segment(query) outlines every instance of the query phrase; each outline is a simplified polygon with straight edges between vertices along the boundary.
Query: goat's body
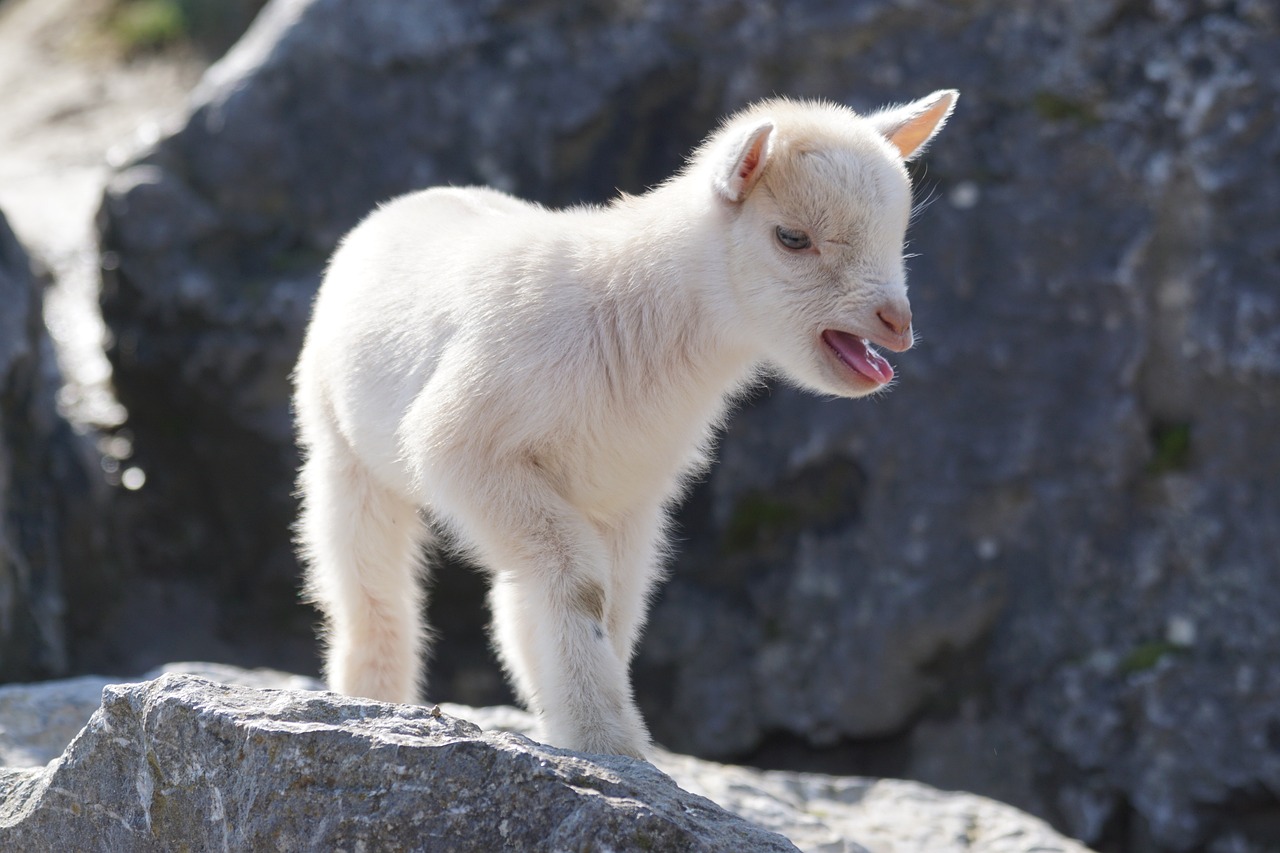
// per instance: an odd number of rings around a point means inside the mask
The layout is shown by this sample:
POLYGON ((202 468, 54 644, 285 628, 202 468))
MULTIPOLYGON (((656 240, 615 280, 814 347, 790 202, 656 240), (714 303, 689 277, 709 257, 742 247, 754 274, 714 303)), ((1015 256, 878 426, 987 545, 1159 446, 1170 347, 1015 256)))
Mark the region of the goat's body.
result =
POLYGON ((300 387, 310 394, 298 404, 325 414, 373 476, 400 497, 433 508, 460 458, 475 456, 536 464, 576 509, 603 526, 658 506, 674 494, 685 471, 699 465, 731 392, 752 372, 750 349, 705 321, 717 310, 671 270, 682 267, 706 271, 707 262, 647 246, 646 237, 664 239, 647 225, 639 205, 596 210, 549 211, 485 189, 445 189, 408 195, 379 211, 349 236, 331 267, 323 295, 316 304, 312 335, 324 335, 327 347, 299 364, 300 387), (478 233, 485 235, 483 245, 468 246, 478 233))
MULTIPOLYGON (((542 712, 552 742, 587 750, 642 754, 648 741, 625 674, 664 549, 665 511, 690 473, 705 465, 714 433, 733 395, 769 355, 758 326, 743 318, 742 295, 734 293, 730 233, 735 209, 719 203, 705 174, 693 168, 661 189, 605 207, 551 211, 488 189, 437 189, 405 196, 377 211, 347 237, 326 274, 296 376, 299 432, 307 456, 300 483, 305 505, 299 531, 309 565, 308 591, 329 617, 328 678, 340 691, 396 701, 416 701, 424 646, 417 560, 428 531, 417 513, 423 507, 492 573, 495 641, 523 700, 542 712)), ((845 381, 873 385, 855 372, 845 381)))

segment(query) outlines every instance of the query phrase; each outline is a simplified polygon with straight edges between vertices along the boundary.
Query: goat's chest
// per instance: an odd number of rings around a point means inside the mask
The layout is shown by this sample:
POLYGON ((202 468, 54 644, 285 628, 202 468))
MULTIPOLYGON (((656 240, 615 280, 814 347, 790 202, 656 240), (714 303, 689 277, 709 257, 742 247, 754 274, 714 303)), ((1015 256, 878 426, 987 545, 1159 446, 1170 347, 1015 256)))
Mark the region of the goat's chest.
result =
POLYGON ((665 401, 664 407, 634 407, 624 412, 579 412, 582 416, 564 423, 561 441, 552 443, 546 461, 568 500, 587 514, 603 518, 624 516, 665 502, 679 491, 686 476, 704 466, 724 404, 716 394, 702 400, 665 401))

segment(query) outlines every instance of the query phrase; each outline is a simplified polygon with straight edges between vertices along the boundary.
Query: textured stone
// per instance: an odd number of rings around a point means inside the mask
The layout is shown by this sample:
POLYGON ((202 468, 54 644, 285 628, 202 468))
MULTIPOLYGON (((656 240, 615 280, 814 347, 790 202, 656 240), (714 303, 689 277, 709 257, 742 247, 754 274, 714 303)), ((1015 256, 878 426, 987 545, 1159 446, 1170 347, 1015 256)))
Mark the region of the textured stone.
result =
MULTIPOLYGON (((552 204, 603 198, 662 179, 721 113, 769 93, 826 96, 863 108, 952 85, 965 92, 957 116, 917 172, 922 197, 934 198, 913 228, 912 295, 921 346, 897 358, 899 387, 870 403, 822 402, 781 387, 761 393, 728 427, 720 464, 681 512, 681 552, 634 666, 639 698, 659 741, 704 755, 769 757, 787 745, 828 747, 824 761, 859 767, 860 743, 884 744, 894 773, 999 795, 1088 840, 1137 851, 1278 844, 1273 825, 1280 812, 1280 622, 1280 442, 1280 300, 1276 288, 1280 81, 1275 4, 1055 0, 1049 4, 885 2, 759 4, 722 0, 585 5, 572 13, 551 3, 274 2, 247 37, 203 82, 187 123, 121 172, 103 203, 103 243, 114 254, 102 305, 117 338, 112 358, 155 504, 147 540, 166 565, 186 565, 232 592, 254 585, 258 622, 294 597, 295 569, 287 541, 293 458, 285 383, 321 264, 337 237, 380 199, 430 183, 486 183, 552 204)), ((437 698, 497 680, 478 653, 450 647, 432 679, 437 698)), ((436 619, 449 643, 460 614, 478 623, 479 584, 463 590, 442 571, 436 619)))
POLYGON ((105 687, 97 677, 0 688, 1 768, 0 841, 6 848, 65 849, 321 849, 365 843, 376 849, 793 850, 776 832, 814 853, 853 853, 928 850, 934 853, 1087 853, 1085 848, 1054 833, 1042 822, 984 797, 937 791, 916 783, 749 770, 659 751, 654 768, 627 758, 577 755, 499 732, 535 733, 534 718, 516 709, 446 705, 440 710, 365 702, 328 694, 295 692, 307 680, 281 673, 199 664, 171 664, 166 669, 196 671, 254 689, 233 688, 174 673, 149 683, 105 687), (16 731, 11 722, 42 714, 57 721, 92 718, 59 760, 37 769, 40 754, 75 732, 16 731), (708 800, 760 826, 746 825, 708 800))
MULTIPOLYGON (((653 762, 683 788, 703 796, 765 828, 783 834, 803 850, 818 853, 890 853, 910 851, 985 853, 1085 853, 1086 847, 1059 835, 1044 823, 1000 802, 962 792, 945 792, 911 781, 832 776, 823 774, 770 771, 716 763, 658 749, 653 762)), ((537 723, 530 714, 510 707, 474 708, 446 703, 440 707, 448 713, 474 722, 486 730, 516 731, 534 737, 537 723)))
POLYGON ((102 705, 62 757, 42 769, 0 773, 0 848, 43 849, 428 850, 648 849, 669 850, 794 850, 785 838, 754 827, 706 800, 687 793, 645 763, 617 757, 585 757, 539 746, 515 734, 491 734, 427 708, 363 702, 334 696, 225 686, 189 676, 167 675, 154 682, 106 687, 102 705))
POLYGON ((1259 211, 1280 209, 1280 183, 1259 176, 1280 163, 1274 9, 1255 5, 1177 15, 1161 4, 1145 12, 1079 4, 1056 14, 978 16, 955 33, 916 31, 925 59, 864 57, 936 74, 972 95, 927 164, 940 195, 913 229, 912 294, 922 346, 897 359, 901 385, 869 406, 830 404, 779 388, 730 424, 717 471, 687 510, 689 543, 680 556, 636 670, 659 740, 693 752, 735 754, 782 730, 819 744, 894 736, 899 752, 888 770, 935 784, 980 790, 1047 816, 1073 834, 1128 850, 1273 849, 1280 841, 1280 743, 1277 738, 1280 553, 1280 297, 1274 271, 1280 236, 1259 211), (840 492, 839 515, 817 517, 813 495, 840 492), (998 46, 985 62, 964 67, 982 42, 998 46), (759 695, 756 702, 716 701, 725 695, 759 695))

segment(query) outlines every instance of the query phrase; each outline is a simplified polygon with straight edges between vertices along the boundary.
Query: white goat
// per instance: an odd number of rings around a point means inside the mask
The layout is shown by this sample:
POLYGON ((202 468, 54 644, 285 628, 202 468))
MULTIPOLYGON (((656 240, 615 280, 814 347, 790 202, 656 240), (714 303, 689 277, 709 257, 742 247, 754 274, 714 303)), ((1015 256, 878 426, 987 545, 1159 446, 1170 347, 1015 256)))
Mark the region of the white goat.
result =
POLYGON ((836 105, 774 99, 743 110, 710 136, 679 175, 640 197, 622 197, 608 206, 550 210, 486 188, 438 188, 406 195, 378 209, 344 239, 325 276, 295 376, 298 425, 306 460, 299 479, 303 510, 298 527, 310 598, 327 616, 327 678, 336 691, 390 701, 417 702, 428 631, 422 622, 421 551, 429 532, 421 508, 491 572, 492 629, 501 660, 524 702, 541 714, 547 741, 570 749, 644 756, 650 740, 632 696, 628 668, 664 555, 667 514, 691 475, 707 466, 714 436, 735 394, 766 368, 821 394, 858 398, 886 387, 894 370, 867 342, 901 353, 914 343, 902 255, 912 196, 904 161, 916 155, 948 118, 958 94, 950 90, 864 117, 836 105))

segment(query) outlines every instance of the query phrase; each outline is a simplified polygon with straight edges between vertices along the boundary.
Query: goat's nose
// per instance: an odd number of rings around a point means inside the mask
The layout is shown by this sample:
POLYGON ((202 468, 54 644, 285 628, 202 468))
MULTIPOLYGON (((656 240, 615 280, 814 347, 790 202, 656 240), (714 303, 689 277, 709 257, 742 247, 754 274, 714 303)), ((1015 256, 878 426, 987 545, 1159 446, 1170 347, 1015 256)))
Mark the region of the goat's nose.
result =
POLYGON ((912 315, 909 305, 904 302, 900 304, 890 303, 884 305, 878 309, 877 316, 885 328, 894 336, 902 340, 902 350, 908 349, 913 341, 911 331, 912 315))

